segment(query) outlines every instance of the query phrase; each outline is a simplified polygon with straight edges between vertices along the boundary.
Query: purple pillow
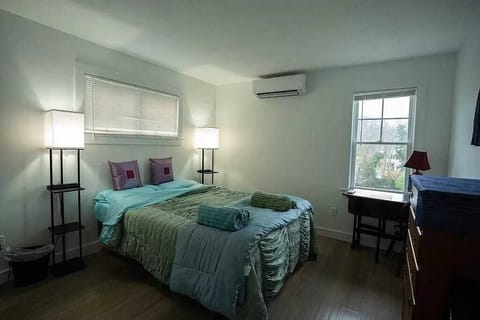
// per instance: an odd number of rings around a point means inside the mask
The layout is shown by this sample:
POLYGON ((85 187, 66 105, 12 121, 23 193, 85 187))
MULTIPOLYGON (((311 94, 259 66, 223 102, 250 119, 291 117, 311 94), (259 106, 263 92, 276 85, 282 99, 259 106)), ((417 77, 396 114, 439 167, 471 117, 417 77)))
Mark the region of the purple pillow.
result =
POLYGON ((142 186, 137 160, 132 161, 118 162, 114 162, 108 161, 112 178, 113 186, 114 190, 121 190, 134 188, 142 186))
POLYGON ((154 186, 165 182, 173 181, 174 179, 173 174, 172 157, 161 159, 150 159, 150 164, 151 182, 154 186))

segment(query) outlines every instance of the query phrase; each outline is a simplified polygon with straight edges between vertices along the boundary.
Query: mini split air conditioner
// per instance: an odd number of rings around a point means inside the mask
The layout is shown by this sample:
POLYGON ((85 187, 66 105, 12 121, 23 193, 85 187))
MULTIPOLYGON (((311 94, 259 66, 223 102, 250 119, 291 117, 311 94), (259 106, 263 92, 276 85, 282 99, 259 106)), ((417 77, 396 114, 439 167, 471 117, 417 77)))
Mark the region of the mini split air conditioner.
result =
POLYGON ((253 81, 253 90, 255 95, 259 98, 269 98, 290 96, 305 95, 306 93, 306 78, 305 74, 298 74, 296 75, 286 76, 263 79, 253 81))

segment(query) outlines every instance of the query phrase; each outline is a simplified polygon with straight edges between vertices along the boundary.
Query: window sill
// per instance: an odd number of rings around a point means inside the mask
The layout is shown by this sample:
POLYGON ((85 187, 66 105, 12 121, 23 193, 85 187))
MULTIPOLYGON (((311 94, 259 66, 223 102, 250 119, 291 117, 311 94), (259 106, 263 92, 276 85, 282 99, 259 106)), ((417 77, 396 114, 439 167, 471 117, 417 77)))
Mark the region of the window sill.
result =
POLYGON ((85 133, 85 144, 88 145, 144 145, 167 146, 180 146, 184 138, 178 137, 165 137, 143 136, 114 135, 102 134, 95 134, 85 133))
POLYGON ((408 193, 403 193, 388 191, 384 191, 368 189, 360 188, 356 188, 354 189, 349 189, 354 192, 348 193, 344 192, 343 195, 356 197, 376 199, 377 200, 390 201, 397 202, 408 203, 410 198, 408 193))

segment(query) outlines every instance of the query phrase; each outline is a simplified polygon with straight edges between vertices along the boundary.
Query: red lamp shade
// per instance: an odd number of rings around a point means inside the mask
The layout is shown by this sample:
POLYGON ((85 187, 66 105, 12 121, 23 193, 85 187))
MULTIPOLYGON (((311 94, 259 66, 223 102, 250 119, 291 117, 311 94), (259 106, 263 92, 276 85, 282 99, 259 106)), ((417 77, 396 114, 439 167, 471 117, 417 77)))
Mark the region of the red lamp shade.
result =
POLYGON ((412 155, 410 157, 407 161, 404 167, 411 168, 416 170, 414 174, 421 174, 419 170, 428 170, 431 168, 428 159, 427 152, 419 151, 413 151, 412 155))

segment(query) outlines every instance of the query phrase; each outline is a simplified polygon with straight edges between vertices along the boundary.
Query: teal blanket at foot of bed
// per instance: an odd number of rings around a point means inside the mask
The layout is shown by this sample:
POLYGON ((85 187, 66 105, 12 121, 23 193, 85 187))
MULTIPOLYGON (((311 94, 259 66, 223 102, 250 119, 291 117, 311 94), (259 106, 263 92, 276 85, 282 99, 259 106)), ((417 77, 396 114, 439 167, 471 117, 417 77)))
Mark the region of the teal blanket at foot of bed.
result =
POLYGON ((200 224, 226 231, 235 231, 239 230, 243 228, 248 224, 250 216, 248 210, 237 208, 225 206, 218 206, 200 205, 197 215, 197 222, 200 224))
MULTIPOLYGON (((310 215, 310 211, 305 211, 295 208, 285 212, 274 212, 269 209, 263 209, 250 206, 250 196, 238 202, 232 206, 249 209, 251 221, 245 228, 235 232, 228 232, 193 223, 185 224, 179 228, 176 247, 176 252, 170 278, 170 286, 171 290, 188 296, 199 301, 208 308, 224 315, 231 319, 234 318, 239 290, 244 288, 245 267, 249 264, 249 258, 253 248, 263 236, 274 230, 284 227, 299 217, 303 213, 310 215)), ((304 202, 301 207, 311 207, 308 201, 297 198, 296 201, 304 202)))

